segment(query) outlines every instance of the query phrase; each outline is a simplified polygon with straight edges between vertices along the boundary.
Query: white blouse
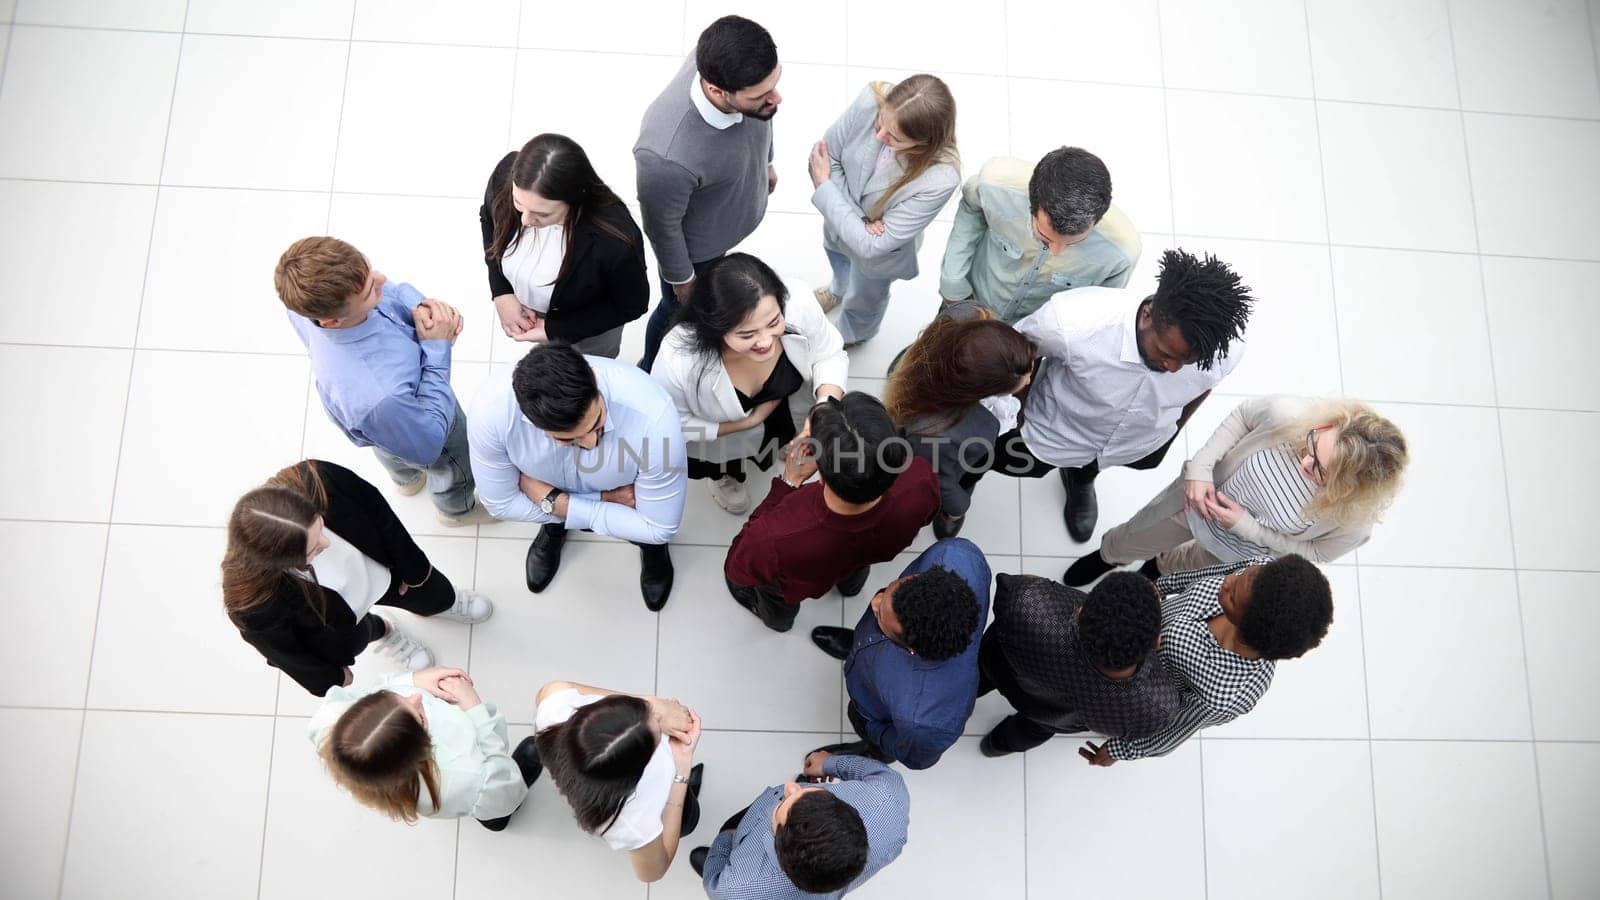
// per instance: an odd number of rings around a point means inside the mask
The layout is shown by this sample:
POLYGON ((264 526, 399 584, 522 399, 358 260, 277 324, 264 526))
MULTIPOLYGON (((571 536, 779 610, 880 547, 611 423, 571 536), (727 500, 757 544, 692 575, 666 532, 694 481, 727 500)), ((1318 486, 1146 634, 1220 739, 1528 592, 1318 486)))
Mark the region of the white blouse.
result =
POLYGON ((555 281, 563 261, 565 250, 564 226, 558 223, 547 226, 524 228, 515 244, 504 251, 502 257, 502 272, 512 285, 514 294, 522 305, 543 315, 548 311, 555 281))
MULTIPOLYGON (((359 621, 387 591, 392 581, 391 573, 388 568, 367 556, 332 530, 325 527, 324 533, 330 545, 312 560, 317 583, 341 596, 359 621)), ((303 579, 310 580, 306 573, 295 571, 303 579)))
MULTIPOLYGON (((634 794, 627 799, 616 819, 605 832, 599 835, 612 849, 629 851, 648 846, 663 833, 662 815, 666 805, 676 771, 667 736, 663 734, 636 787, 634 794)), ((536 733, 566 721, 580 708, 601 700, 606 695, 587 695, 570 688, 553 693, 536 707, 534 727, 536 733)))

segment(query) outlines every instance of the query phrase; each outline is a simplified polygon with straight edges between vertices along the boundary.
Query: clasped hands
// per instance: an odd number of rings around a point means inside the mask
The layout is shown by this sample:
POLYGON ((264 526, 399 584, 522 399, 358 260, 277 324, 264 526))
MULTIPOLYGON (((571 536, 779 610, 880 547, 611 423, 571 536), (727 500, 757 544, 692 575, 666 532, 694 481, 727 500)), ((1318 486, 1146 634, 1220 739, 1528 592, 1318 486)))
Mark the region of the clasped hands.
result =
POLYGON ((415 686, 437 698, 465 710, 475 707, 482 702, 475 690, 472 679, 465 671, 455 668, 435 666, 414 673, 412 679, 415 686))
POLYGON ((502 328, 507 337, 520 342, 544 342, 548 340, 545 317, 523 305, 513 294, 504 294, 495 297, 493 302, 502 328))
POLYGON ((446 340, 453 344, 464 328, 464 319, 457 309, 437 299, 429 298, 419 303, 412 311, 416 333, 419 340, 446 340))
POLYGON ((1193 510, 1203 519, 1217 522, 1226 528, 1231 528, 1242 518, 1246 511, 1240 504, 1217 489, 1211 481, 1187 480, 1184 483, 1185 495, 1185 508, 1193 510))

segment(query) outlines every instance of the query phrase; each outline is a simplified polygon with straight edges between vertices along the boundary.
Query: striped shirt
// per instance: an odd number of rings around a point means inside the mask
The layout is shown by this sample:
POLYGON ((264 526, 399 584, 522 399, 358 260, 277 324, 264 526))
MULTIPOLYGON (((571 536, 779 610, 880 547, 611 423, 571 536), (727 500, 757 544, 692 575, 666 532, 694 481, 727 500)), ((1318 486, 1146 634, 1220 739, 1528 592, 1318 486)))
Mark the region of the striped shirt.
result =
POLYGON ((1273 661, 1249 659, 1222 648, 1209 628, 1209 620, 1223 613, 1219 598, 1225 576, 1255 565, 1270 563, 1271 557, 1261 557, 1163 576, 1156 584, 1163 596, 1160 656, 1163 665, 1180 689, 1180 704, 1177 716, 1153 736, 1138 739, 1110 738, 1105 745, 1113 759, 1127 760, 1166 755, 1202 728, 1226 723, 1248 712, 1269 688, 1275 668, 1273 661))
MULTIPOLYGON (((1288 536, 1301 535, 1314 524, 1303 516, 1314 495, 1318 486, 1305 475, 1300 466, 1300 457, 1285 443, 1253 452, 1220 487, 1222 492, 1241 505, 1263 528, 1288 536)), ((1219 522, 1202 518, 1193 508, 1187 511, 1188 525, 1197 542, 1222 562, 1235 562, 1255 557, 1274 555, 1270 549, 1246 540, 1219 522)))

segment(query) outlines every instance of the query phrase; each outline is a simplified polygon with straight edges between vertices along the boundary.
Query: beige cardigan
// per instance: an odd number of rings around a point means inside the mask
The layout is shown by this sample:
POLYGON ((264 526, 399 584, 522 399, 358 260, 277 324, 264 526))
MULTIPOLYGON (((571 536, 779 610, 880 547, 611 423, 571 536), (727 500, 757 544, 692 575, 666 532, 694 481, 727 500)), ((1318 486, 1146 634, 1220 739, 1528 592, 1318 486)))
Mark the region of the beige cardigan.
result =
MULTIPOLYGON (((1185 480, 1207 481, 1220 485, 1253 453, 1272 446, 1274 432, 1302 416, 1314 403, 1313 399, 1286 395, 1275 395, 1245 400, 1227 416, 1204 446, 1185 464, 1183 474, 1135 515, 1127 525, 1138 532, 1184 511, 1185 480)), ((1244 540, 1266 548, 1275 556, 1298 554, 1318 563, 1330 562, 1366 543, 1371 533, 1371 525, 1343 525, 1330 521, 1316 521, 1301 536, 1287 536, 1264 526, 1247 511, 1230 530, 1244 540)))

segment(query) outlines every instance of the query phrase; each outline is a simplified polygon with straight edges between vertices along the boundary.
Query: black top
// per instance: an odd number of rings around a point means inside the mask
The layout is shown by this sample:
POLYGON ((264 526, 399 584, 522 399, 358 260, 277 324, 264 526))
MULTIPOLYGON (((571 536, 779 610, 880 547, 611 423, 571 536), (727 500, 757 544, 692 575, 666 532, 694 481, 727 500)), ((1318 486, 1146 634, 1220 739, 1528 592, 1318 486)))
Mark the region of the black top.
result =
POLYGON ((1137 738, 1155 733, 1178 713, 1178 691, 1161 664, 1156 650, 1152 649, 1130 678, 1117 680, 1104 675, 1084 656, 1075 614, 1087 597, 1082 591, 1037 576, 997 574, 994 601, 995 620, 988 629, 998 641, 1009 677, 996 678, 997 689, 1026 718, 1066 731, 1090 730, 1112 737, 1137 738))
MULTIPOLYGON (((322 589, 325 599, 325 622, 303 596, 300 577, 285 571, 271 600, 242 614, 234 621, 245 640, 260 651, 270 665, 283 671, 313 694, 322 697, 330 687, 344 683, 344 671, 367 644, 367 635, 342 597, 335 591, 322 589)), ((303 471, 314 464, 328 498, 323 524, 366 556, 389 568, 393 576, 409 584, 421 584, 430 573, 430 563, 378 490, 351 471, 330 461, 308 460, 300 464, 303 471)))
MULTIPOLYGON (((767 379, 754 396, 747 396, 736 388, 735 393, 743 409, 748 412, 761 403, 773 400, 785 401, 804 386, 804 377, 784 353, 767 379)), ((766 469, 784 446, 797 437, 797 429, 788 402, 780 402, 779 406, 763 421, 762 451, 751 457, 762 469, 766 469)))
MULTIPOLYGON (((603 333, 642 316, 648 307, 650 290, 645 268, 642 234, 625 205, 620 203, 590 209, 571 231, 567 248, 566 274, 555 283, 547 315, 546 332, 551 339, 572 343, 603 333), (630 237, 632 245, 601 228, 601 221, 630 237)), ((494 224, 491 212, 494 196, 509 179, 515 152, 505 155, 490 177, 479 216, 485 254, 493 244, 494 224)), ((485 260, 492 297, 515 293, 497 258, 485 260)))

